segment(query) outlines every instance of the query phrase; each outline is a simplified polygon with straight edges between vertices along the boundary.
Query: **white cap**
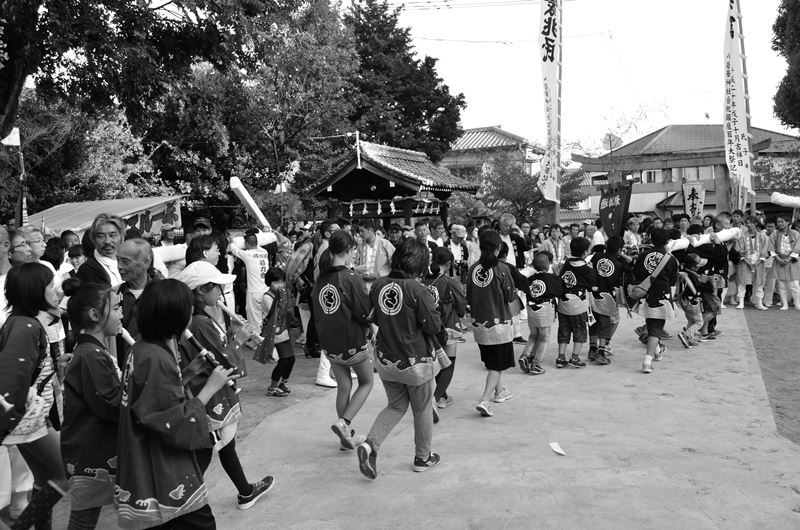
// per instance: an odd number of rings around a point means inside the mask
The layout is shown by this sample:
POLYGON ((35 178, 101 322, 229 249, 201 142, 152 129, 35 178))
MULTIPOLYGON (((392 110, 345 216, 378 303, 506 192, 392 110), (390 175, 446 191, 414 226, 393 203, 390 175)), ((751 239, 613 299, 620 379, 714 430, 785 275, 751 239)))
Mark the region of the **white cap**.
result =
POLYGON ((236 275, 221 273, 216 267, 205 261, 196 261, 189 265, 175 277, 175 278, 184 283, 192 290, 209 283, 213 283, 219 285, 226 285, 231 283, 236 279, 236 275))

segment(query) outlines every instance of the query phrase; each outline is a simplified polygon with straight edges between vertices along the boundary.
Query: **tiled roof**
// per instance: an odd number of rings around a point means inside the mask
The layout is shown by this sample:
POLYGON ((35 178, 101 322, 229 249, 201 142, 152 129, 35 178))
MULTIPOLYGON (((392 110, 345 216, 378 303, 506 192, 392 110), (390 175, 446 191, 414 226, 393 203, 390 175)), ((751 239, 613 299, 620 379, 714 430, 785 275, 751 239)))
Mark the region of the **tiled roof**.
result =
POLYGON ((577 209, 573 210, 569 209, 561 209, 559 213, 559 219, 560 223, 570 222, 581 222, 588 219, 596 219, 598 216, 592 213, 591 209, 577 209))
POLYGON ((451 151, 460 151, 504 147, 516 147, 522 144, 530 145, 534 150, 542 148, 533 144, 523 137, 505 131, 498 126, 491 126, 464 130, 463 134, 459 137, 451 147, 451 151))
MULTIPOLYGON (((683 192, 675 192, 655 205, 661 208, 672 208, 676 207, 680 208, 684 207, 683 192)), ((769 189, 756 189, 756 203, 771 203, 771 197, 773 190, 769 189)), ((716 206, 716 194, 715 190, 706 190, 705 195, 705 206, 716 206)))
MULTIPOLYGON (((614 157, 653 155, 661 155, 671 153, 690 153, 723 151, 724 147, 724 137, 723 124, 695 124, 693 125, 669 125, 621 147, 613 152, 614 157)), ((797 138, 784 134, 755 127, 751 127, 754 145, 770 138, 773 143, 782 142, 796 142, 797 138)), ((610 156, 606 154, 602 158, 610 156)))
POLYGON ((475 192, 479 186, 451 174, 447 169, 434 165, 424 153, 360 141, 362 160, 366 160, 388 172, 407 179, 411 179, 420 183, 421 187, 420 191, 444 191, 453 190, 475 192))

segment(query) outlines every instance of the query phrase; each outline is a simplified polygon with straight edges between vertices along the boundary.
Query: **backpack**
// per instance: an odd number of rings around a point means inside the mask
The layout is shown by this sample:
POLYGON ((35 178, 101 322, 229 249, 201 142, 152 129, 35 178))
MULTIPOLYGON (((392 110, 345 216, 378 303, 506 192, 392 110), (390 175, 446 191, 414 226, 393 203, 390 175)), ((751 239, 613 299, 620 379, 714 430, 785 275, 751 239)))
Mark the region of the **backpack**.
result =
POLYGON ((627 286, 627 294, 630 299, 634 301, 640 300, 646 297, 651 287, 653 278, 657 277, 666 265, 670 255, 669 253, 665 253, 655 270, 639 283, 629 283, 627 286))

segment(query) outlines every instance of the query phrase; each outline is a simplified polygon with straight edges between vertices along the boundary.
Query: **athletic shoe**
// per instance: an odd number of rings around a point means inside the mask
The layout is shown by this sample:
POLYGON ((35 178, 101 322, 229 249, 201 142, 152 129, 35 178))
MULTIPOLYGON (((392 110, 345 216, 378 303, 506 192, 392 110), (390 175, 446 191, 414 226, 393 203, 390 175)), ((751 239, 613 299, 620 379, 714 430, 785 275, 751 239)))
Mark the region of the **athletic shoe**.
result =
POLYGON ((634 332, 640 337, 644 334, 646 333, 646 326, 642 326, 634 328, 634 332))
POLYGON ((642 370, 643 373, 648 374, 652 372, 653 370, 652 365, 648 363, 643 363, 642 370))
POLYGON ((646 333, 639 336, 639 340, 642 344, 647 345, 648 339, 649 338, 647 334, 646 333))
POLYGON ((531 365, 530 375, 540 375, 545 373, 545 369, 537 362, 534 362, 532 366, 531 365))
POLYGON ((279 388, 282 390, 287 394, 291 393, 291 391, 287 385, 283 382, 282 382, 278 385, 278 389, 279 388))
POLYGON ((555 364, 557 368, 562 368, 570 365, 569 364, 569 363, 565 357, 559 356, 556 360, 555 364))
POLYGON ((496 403, 501 403, 514 397, 513 396, 513 395, 508 389, 504 388, 503 389, 500 394, 495 394, 493 401, 496 403))
POLYGON ((266 395, 272 397, 284 397, 288 396, 288 393, 283 390, 278 386, 276 387, 269 387, 266 391, 266 395))
POLYGON ((568 360, 568 365, 575 368, 581 368, 586 366, 586 364, 582 361, 581 361, 579 357, 573 356, 568 360))
POLYGON ((610 360, 606 357, 604 349, 598 349, 596 355, 594 360, 593 358, 593 362, 598 365, 608 365, 610 364, 610 360))
POLYGON ((273 486, 275 482, 273 477, 268 475, 261 480, 251 485, 253 489, 249 495, 237 495, 238 510, 246 510, 250 508, 268 492, 273 486))
POLYGON ((677 334, 677 336, 682 346, 687 349, 691 347, 689 343, 689 339, 687 335, 682 331, 677 334))
POLYGON ((519 358, 518 363, 521 370, 525 373, 530 373, 530 358, 526 355, 524 355, 519 358))
POLYGON ((593 362, 594 362, 597 356, 598 352, 598 348, 593 346, 590 346, 587 356, 588 361, 593 362))
POLYGON ((489 405, 487 401, 482 401, 475 407, 482 417, 489 417, 493 416, 493 412, 489 405))
POLYGON ((663 355, 667 352, 667 348, 664 344, 659 344, 659 350, 655 353, 654 358, 655 361, 660 361, 663 359, 663 355))
MULTIPOLYGON (((356 435, 354 430, 351 429, 350 434, 351 432, 351 438, 355 447, 356 447, 362 443, 366 440, 366 436, 362 434, 356 435)), ((353 449, 353 448, 345 446, 344 443, 340 439, 340 451, 348 451, 353 449)))
POLYGON ((672 339, 673 337, 674 336, 665 330, 662 330, 661 337, 661 339, 672 339))
POLYGON ((706 333, 708 334, 700 334, 699 337, 699 341, 703 342, 716 340, 716 336, 715 335, 711 333, 706 333))
POLYGON ((441 461, 440 456, 436 453, 431 452, 426 460, 415 456, 413 467, 414 472, 423 472, 438 465, 441 461))
POLYGON ((350 427, 347 424, 344 419, 340 418, 331 427, 332 431, 340 438, 341 444, 344 447, 348 449, 354 449, 356 445, 354 443, 352 439, 352 435, 350 427))
POLYGON ((607 344, 605 347, 605 356, 608 357, 613 356, 614 354, 613 350, 610 344, 607 344))
POLYGON ((376 463, 377 451, 368 440, 357 446, 357 455, 359 463, 359 468, 362 474, 373 480, 377 478, 377 470, 376 463))
POLYGON ((513 339, 513 341, 514 343, 519 344, 527 344, 527 339, 526 339, 521 336, 518 336, 513 339))
POLYGON ((451 396, 447 396, 441 398, 437 401, 436 406, 441 409, 443 409, 453 404, 453 399, 451 396))

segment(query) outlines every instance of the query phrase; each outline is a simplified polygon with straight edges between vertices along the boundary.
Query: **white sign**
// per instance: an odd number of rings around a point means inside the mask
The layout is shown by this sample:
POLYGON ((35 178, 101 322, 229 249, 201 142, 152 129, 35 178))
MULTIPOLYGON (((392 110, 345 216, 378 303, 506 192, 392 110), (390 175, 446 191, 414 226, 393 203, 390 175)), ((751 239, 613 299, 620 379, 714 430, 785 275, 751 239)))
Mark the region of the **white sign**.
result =
POLYGON ((728 15, 726 19, 724 55, 725 59, 725 100, 724 123, 724 141, 726 160, 731 181, 748 191, 752 190, 752 173, 747 111, 745 86, 743 75, 743 55, 741 51, 742 36, 740 30, 741 14, 737 0, 729 0, 728 15))
POLYGON ((702 184, 698 182, 692 183, 684 183, 682 187, 684 199, 684 212, 691 217, 703 214, 705 195, 705 190, 702 184))
POLYGON ((558 188, 558 176, 560 165, 560 81, 562 34, 562 0, 541 0, 540 51, 544 92, 545 119, 547 130, 547 139, 544 156, 541 161, 541 169, 538 184, 545 199, 553 202, 560 203, 558 188))

